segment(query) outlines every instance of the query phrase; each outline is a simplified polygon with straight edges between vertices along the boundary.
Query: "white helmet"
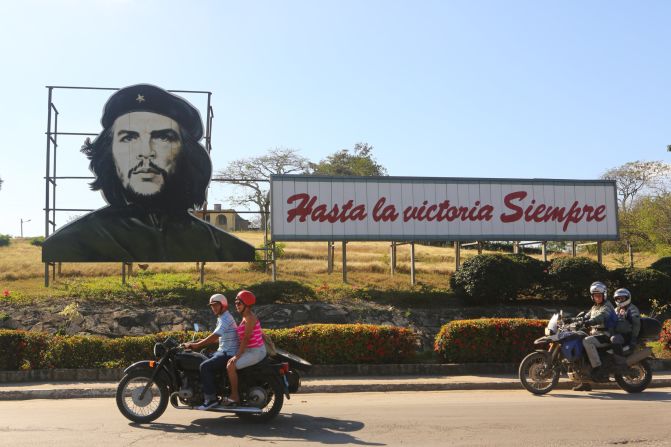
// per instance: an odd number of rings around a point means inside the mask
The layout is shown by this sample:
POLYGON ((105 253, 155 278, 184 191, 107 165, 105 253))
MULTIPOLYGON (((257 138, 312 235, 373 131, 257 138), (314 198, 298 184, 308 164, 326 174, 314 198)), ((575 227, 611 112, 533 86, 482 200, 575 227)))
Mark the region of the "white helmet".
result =
POLYGON ((209 304, 211 304, 217 302, 221 303, 225 310, 226 309, 228 308, 228 305, 226 297, 222 294, 215 294, 211 296, 209 300, 209 304))
POLYGON ((617 306, 621 308, 628 306, 631 302, 631 294, 629 290, 625 288, 620 288, 615 291, 613 295, 614 300, 617 306))
POLYGON ((603 283, 599 281, 595 281, 597 282, 593 282, 590 286, 590 295, 592 295, 595 293, 602 293, 604 298, 604 302, 606 300, 607 290, 607 286, 603 283))

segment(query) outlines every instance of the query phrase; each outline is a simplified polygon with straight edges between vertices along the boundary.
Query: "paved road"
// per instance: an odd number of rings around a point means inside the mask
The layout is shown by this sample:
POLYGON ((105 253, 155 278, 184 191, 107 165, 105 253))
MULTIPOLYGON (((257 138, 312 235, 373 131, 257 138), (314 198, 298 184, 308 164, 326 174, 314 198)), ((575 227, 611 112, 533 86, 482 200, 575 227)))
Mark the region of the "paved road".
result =
POLYGON ((267 425, 244 424, 235 417, 211 413, 170 409, 153 424, 133 425, 120 415, 113 400, 107 398, 89 399, 8 401, 0 402, 0 446, 33 445, 66 446, 91 446, 172 445, 189 446, 220 445, 230 446, 264 444, 269 445, 300 446, 341 444, 374 446, 393 445, 492 445, 545 445, 569 446, 574 445, 671 445, 671 388, 660 388, 637 395, 629 395, 620 391, 581 393, 559 391, 539 398, 524 391, 458 391, 325 394, 296 395, 285 405, 283 414, 267 425), (600 427, 594 427, 597 420, 601 420, 600 427))

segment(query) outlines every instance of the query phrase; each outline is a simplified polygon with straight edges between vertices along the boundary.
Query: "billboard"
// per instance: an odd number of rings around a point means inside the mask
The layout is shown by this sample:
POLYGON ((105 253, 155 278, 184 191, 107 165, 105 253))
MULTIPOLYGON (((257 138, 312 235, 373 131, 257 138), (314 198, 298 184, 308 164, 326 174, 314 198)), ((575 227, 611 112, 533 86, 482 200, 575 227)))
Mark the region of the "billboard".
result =
POLYGON ((618 238, 616 187, 614 181, 600 180, 506 179, 394 177, 335 177, 280 175, 271 177, 272 239, 278 241, 305 240, 339 241, 370 240, 398 241, 517 240, 614 240, 618 238))
POLYGON ((102 111, 101 123, 103 129, 93 141, 86 140, 81 150, 90 162, 89 166, 95 177, 89 188, 101 192, 108 205, 63 226, 44 240, 41 259, 45 262, 96 262, 121 261, 125 262, 254 261, 255 250, 253 246, 194 216, 190 211, 204 204, 212 170, 209 154, 200 141, 203 136, 203 126, 199 111, 182 97, 150 84, 139 84, 120 89, 109 98, 102 111))

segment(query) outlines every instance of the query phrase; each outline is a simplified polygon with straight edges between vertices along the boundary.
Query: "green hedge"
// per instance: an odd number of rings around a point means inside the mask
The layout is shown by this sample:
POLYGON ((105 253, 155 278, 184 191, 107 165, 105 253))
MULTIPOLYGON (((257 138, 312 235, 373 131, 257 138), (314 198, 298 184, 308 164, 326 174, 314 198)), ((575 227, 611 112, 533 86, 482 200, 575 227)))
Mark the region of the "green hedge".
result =
MULTIPOLYGON (((15 330, 0 330, 0 370, 17 370, 63 368, 123 367, 141 359, 153 359, 153 345, 169 336, 184 342, 193 338, 193 332, 167 332, 137 337, 109 338, 94 336, 63 336, 15 330)), ((277 345, 316 364, 361 363, 400 363, 413 360, 416 349, 416 335, 408 329, 385 326, 363 325, 339 325, 318 324, 301 326, 290 329, 265 329, 277 345)))
POLYGON ((443 326, 435 339, 434 349, 441 359, 447 363, 492 362, 517 362, 534 349, 533 341, 543 335, 547 321, 527 319, 496 319, 456 320, 443 326))
POLYGON ((658 270, 650 268, 620 268, 611 272, 612 282, 615 288, 626 287, 632 294, 632 298, 636 304, 642 305, 647 308, 650 304, 650 300, 657 299, 660 303, 665 304, 671 302, 671 277, 664 273, 658 270))
POLYGON ((605 282, 609 276, 606 268, 597 262, 583 257, 561 257, 552 260, 548 270, 550 285, 555 289, 555 293, 563 294, 563 296, 557 298, 564 298, 570 302, 576 302, 583 303, 586 297, 589 297, 589 286, 595 281, 600 281, 605 282))
POLYGON ((9 235, 0 234, 0 247, 3 246, 7 246, 10 244, 11 236, 9 235))
POLYGON ((650 265, 650 268, 660 271, 670 276, 671 276, 671 257, 663 257, 656 261, 650 265))
POLYGON ((457 272, 451 277, 451 285, 456 294, 463 297, 471 304, 498 303, 515 300, 520 293, 533 288, 546 282, 548 264, 523 254, 486 254, 476 256, 467 260, 457 272))
POLYGON ((659 340, 662 344, 663 348, 667 351, 671 351, 671 319, 665 321, 662 327, 662 331, 661 331, 659 340))
POLYGON ((267 330, 277 346, 302 357, 315 364, 391 363, 403 363, 413 360, 417 347, 417 337, 410 329, 396 327, 356 324, 312 324, 288 329, 267 330))
POLYGON ((519 283, 520 276, 518 273, 520 264, 513 261, 509 256, 494 254, 486 254, 476 256, 465 261, 459 270, 454 273, 450 280, 452 288, 456 294, 463 297, 471 304, 477 304, 498 303, 515 299, 519 290, 526 285, 526 281, 519 283))

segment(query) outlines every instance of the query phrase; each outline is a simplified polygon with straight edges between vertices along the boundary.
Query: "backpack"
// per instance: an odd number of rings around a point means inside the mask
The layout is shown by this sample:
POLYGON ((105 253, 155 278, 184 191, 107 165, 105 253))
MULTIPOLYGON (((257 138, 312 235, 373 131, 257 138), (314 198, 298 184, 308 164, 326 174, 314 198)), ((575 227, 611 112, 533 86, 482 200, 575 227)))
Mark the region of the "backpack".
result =
POLYGON ((610 332, 613 332, 616 326, 618 321, 618 317, 616 312, 611 308, 609 308, 608 312, 604 321, 606 330, 610 332))

